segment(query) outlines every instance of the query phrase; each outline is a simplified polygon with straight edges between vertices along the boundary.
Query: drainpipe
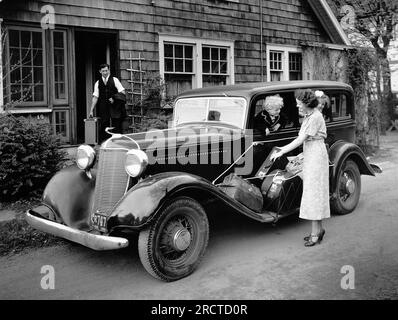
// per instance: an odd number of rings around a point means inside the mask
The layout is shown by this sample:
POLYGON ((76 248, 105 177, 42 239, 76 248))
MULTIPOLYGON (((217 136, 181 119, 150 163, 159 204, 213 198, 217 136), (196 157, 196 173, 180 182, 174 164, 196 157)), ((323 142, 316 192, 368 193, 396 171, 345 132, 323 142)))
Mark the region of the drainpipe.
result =
POLYGON ((3 35, 2 24, 3 20, 4 19, 0 18, 0 113, 4 111, 4 107, 3 86, 3 63, 2 59, 3 41, 5 35, 3 35))
POLYGON ((262 0, 259 0, 260 21, 260 55, 261 73, 261 81, 265 82, 264 77, 264 68, 263 49, 263 7, 262 0))

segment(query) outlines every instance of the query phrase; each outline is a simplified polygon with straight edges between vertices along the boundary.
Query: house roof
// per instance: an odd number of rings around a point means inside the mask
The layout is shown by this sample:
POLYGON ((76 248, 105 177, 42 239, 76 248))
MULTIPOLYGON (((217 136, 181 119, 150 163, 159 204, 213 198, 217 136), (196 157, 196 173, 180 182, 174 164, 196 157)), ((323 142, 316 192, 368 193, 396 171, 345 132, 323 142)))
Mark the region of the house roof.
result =
POLYGON ((325 30, 333 42, 337 44, 350 45, 350 41, 349 41, 348 37, 338 21, 331 8, 326 0, 308 0, 308 2, 312 8, 325 30))

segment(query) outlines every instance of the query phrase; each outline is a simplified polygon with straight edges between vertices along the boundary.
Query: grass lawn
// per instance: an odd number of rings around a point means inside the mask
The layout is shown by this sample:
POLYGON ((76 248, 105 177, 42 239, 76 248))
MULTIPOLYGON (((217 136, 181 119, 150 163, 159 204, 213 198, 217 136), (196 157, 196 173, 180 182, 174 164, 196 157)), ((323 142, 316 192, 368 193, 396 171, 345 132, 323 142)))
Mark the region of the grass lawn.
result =
POLYGON ((39 199, 32 199, 30 200, 21 200, 11 203, 0 203, 0 210, 12 210, 17 213, 15 219, 0 222, 0 256, 21 252, 30 248, 37 248, 66 243, 63 239, 50 235, 34 229, 25 221, 23 213, 29 208, 33 207, 39 203, 39 199))

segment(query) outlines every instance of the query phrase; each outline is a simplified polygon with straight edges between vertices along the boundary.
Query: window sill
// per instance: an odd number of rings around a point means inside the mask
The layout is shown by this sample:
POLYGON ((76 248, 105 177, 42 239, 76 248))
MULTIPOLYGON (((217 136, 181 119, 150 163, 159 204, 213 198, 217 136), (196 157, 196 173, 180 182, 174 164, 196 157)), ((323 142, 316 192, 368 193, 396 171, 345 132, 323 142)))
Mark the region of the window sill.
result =
POLYGON ((24 114, 41 113, 51 113, 52 111, 53 110, 46 107, 26 107, 24 108, 15 108, 8 111, 9 113, 14 114, 24 114))

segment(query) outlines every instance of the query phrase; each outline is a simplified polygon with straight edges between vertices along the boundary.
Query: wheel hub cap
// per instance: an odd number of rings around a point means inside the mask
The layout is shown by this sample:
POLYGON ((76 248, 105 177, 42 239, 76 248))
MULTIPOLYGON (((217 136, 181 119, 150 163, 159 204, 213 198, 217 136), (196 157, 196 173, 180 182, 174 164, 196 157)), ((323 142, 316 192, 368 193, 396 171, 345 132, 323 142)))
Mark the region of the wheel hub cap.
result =
POLYGON ((348 178, 350 179, 347 179, 345 186, 347 193, 351 195, 352 194, 355 192, 355 183, 352 179, 348 178))
POLYGON ((185 228, 179 228, 174 232, 173 239, 173 245, 174 249, 178 251, 182 251, 186 250, 189 246, 191 241, 191 235, 189 231, 185 228))

